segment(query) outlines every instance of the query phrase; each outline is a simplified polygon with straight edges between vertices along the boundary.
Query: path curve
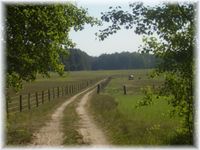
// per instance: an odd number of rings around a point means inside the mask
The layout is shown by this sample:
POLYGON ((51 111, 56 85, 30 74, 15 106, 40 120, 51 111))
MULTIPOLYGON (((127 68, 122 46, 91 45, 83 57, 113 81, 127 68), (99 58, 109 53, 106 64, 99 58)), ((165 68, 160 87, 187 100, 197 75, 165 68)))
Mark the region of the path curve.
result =
POLYGON ((80 102, 79 103, 77 108, 76 109, 77 113, 80 117, 81 118, 80 121, 79 133, 82 135, 83 139, 84 142, 90 144, 90 145, 99 146, 108 146, 109 144, 106 137, 102 131, 95 123, 90 114, 87 110, 87 103, 91 96, 92 92, 94 92, 94 90, 90 90, 92 91, 88 92, 82 97, 80 102))
POLYGON ((65 102, 59 107, 57 108, 53 114, 52 113, 51 120, 48 122, 47 122, 45 126, 41 128, 38 132, 34 133, 33 136, 34 137, 31 143, 31 145, 42 145, 51 146, 49 145, 57 146, 61 146, 63 143, 63 133, 61 129, 62 129, 61 122, 63 117, 63 113, 66 107, 72 102, 79 96, 85 92, 86 92, 91 89, 95 87, 97 84, 101 82, 101 81, 91 87, 75 95, 65 102))

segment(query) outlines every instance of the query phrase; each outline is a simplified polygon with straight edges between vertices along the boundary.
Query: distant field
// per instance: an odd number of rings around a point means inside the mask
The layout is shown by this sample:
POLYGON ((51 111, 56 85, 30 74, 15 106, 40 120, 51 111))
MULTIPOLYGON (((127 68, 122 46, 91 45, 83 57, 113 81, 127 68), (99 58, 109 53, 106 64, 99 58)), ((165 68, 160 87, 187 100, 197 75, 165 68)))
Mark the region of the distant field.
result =
POLYGON ((87 81, 88 82, 95 82, 95 81, 105 77, 112 76, 128 76, 128 74, 130 74, 134 72, 140 73, 145 71, 146 73, 146 70, 115 70, 111 71, 107 70, 109 71, 83 71, 65 72, 63 76, 60 76, 56 73, 51 72, 50 74, 50 78, 45 78, 40 75, 38 75, 36 80, 33 82, 27 83, 29 82, 24 82, 23 87, 20 91, 16 93, 13 89, 9 89, 9 92, 10 100, 6 102, 8 102, 7 107, 7 111, 9 112, 18 111, 22 110, 19 108, 24 107, 22 109, 27 109, 31 107, 31 106, 36 107, 34 106, 40 105, 45 101, 50 101, 50 99, 54 99, 54 94, 56 98, 58 94, 63 95, 67 95, 68 91, 66 90, 71 91, 72 85, 74 88, 73 92, 69 92, 73 94, 75 90, 78 91, 79 86, 81 83, 84 87, 87 81), (28 94, 30 94, 30 103, 29 105, 28 98, 28 94), (22 95, 21 102, 21 106, 20 105, 20 95, 22 95), (38 101, 37 103, 36 94, 38 95, 38 101), (42 100, 42 96, 43 94, 43 98, 42 100), (31 105, 30 107, 28 106, 31 105))
MULTIPOLYGON (((21 94, 26 94, 30 92, 30 93, 38 91, 46 90, 46 89, 65 85, 66 83, 78 81, 83 81, 89 79, 93 79, 95 78, 108 76, 113 75, 127 75, 132 73, 133 72, 144 72, 144 70, 140 69, 142 70, 111 70, 101 71, 103 70, 97 71, 77 71, 65 72, 63 76, 60 76, 56 73, 50 73, 50 78, 45 78, 40 75, 38 75, 36 80, 33 82, 29 82, 31 83, 24 82, 23 87, 23 89, 18 92, 21 94)), ((11 89, 10 88, 9 93, 12 97, 13 96, 15 95, 15 91, 11 89)), ((146 70, 145 71, 146 73, 146 70)))
POLYGON ((160 78, 153 79, 146 75, 151 71, 144 70, 142 71, 135 71, 135 80, 128 80, 128 77, 119 77, 113 78, 103 92, 99 95, 95 95, 91 101, 91 108, 94 112, 95 118, 105 130, 113 143, 119 145, 166 145, 171 144, 176 132, 175 131, 179 126, 179 118, 170 118, 168 113, 170 109, 170 107, 167 103, 166 97, 162 97, 158 99, 155 97, 153 98, 154 104, 149 106, 145 106, 140 108, 136 108, 137 102, 141 100, 145 95, 141 92, 141 88, 148 86, 152 86, 156 87, 161 85, 164 79, 160 78), (127 89, 127 95, 123 95, 123 85, 126 85, 127 89))

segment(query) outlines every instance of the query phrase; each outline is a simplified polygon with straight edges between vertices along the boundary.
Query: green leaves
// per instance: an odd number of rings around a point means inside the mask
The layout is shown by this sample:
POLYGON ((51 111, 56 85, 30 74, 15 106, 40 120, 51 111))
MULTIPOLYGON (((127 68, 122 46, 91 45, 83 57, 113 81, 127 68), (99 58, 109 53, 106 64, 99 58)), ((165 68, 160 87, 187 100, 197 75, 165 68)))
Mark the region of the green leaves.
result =
POLYGON ((39 73, 48 76, 48 71, 50 70, 58 72, 59 74, 63 74, 64 68, 59 58, 62 53, 68 54, 66 50, 74 46, 74 44, 69 37, 69 32, 71 28, 75 28, 75 30, 82 30, 85 23, 93 25, 92 26, 98 23, 98 21, 92 17, 88 16, 87 11, 74 5, 70 3, 66 4, 35 5, 25 4, 18 4, 6 5, 6 41, 7 63, 7 77, 8 87, 13 87, 17 90, 22 87, 17 84, 21 85, 22 80, 30 81, 28 80, 33 80, 36 78, 36 74, 39 73), (63 44, 65 47, 64 49, 62 46, 63 44))
POLYGON ((136 108, 142 107, 143 106, 147 106, 151 104, 153 104, 153 95, 154 97, 153 92, 150 86, 145 87, 147 88, 142 89, 142 93, 143 92, 145 96, 144 96, 143 100, 139 101, 136 106, 136 108))
MULTIPOLYGON (((111 8, 107 13, 103 13, 102 20, 107 22, 111 22, 113 24, 100 32, 99 37, 102 41, 103 40, 110 35, 115 31, 119 30, 121 26, 127 29, 130 27, 135 29, 135 33, 144 36, 143 40, 144 44, 140 52, 147 53, 153 53, 157 57, 161 59, 160 63, 158 66, 157 73, 166 73, 165 83, 161 89, 160 87, 160 95, 170 96, 169 104, 173 106, 173 110, 171 111, 173 115, 178 115, 183 118, 183 128, 185 128, 188 133, 190 141, 188 142, 192 143, 193 125, 193 91, 194 69, 194 50, 196 38, 195 34, 196 24, 195 26, 196 16, 196 3, 185 3, 169 4, 165 3, 152 7, 146 6, 142 3, 133 3, 129 5, 132 10, 132 13, 125 12, 121 9, 117 8, 111 8)), ((151 94, 147 91, 143 100, 139 105, 146 105, 151 104, 151 94)))

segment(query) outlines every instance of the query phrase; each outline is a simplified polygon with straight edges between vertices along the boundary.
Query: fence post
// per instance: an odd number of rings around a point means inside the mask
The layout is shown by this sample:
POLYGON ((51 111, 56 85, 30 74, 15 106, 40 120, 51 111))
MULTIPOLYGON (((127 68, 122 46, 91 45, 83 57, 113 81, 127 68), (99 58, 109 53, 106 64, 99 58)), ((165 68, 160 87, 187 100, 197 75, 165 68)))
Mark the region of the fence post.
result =
POLYGON ((44 91, 42 91, 42 105, 44 102, 44 91))
POLYGON ((97 87, 97 94, 101 93, 100 92, 100 84, 98 84, 97 87))
POLYGON ((68 95, 68 85, 66 85, 65 90, 65 95, 68 95))
POLYGON ((38 93, 36 91, 35 95, 36 93, 36 105, 38 108, 38 93))
POLYGON ((74 93, 76 93, 76 82, 74 85, 74 93))
POLYGON ((50 90, 48 88, 48 99, 50 102, 50 90))
POLYGON ((123 88, 124 92, 124 94, 125 96, 127 91, 126 90, 126 86, 124 84, 123 88))
POLYGON ((69 85, 66 86, 67 90, 67 95, 69 95, 69 85))
POLYGON ((30 93, 28 93, 28 109, 30 110, 31 109, 30 102, 30 93))
POLYGON ((8 104, 8 101, 10 100, 6 99, 6 112, 8 117, 9 111, 8 106, 9 108, 8 104))
POLYGON ((55 92, 53 87, 53 100, 55 97, 55 92))
POLYGON ((19 103, 19 107, 21 113, 22 111, 22 95, 20 95, 19 103))
POLYGON ((79 83, 77 83, 77 92, 79 92, 79 83))
POLYGON ((57 87, 57 95, 59 98, 59 87, 57 87))
POLYGON ((62 98, 64 96, 64 92, 63 87, 62 85, 62 98))

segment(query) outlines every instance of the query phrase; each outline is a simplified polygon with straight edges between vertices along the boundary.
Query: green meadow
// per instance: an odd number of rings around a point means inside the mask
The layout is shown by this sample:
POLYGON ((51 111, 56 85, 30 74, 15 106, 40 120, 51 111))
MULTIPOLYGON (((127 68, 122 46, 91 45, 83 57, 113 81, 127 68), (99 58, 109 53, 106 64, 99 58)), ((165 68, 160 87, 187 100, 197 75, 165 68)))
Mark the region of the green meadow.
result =
MULTIPOLYGON (((18 94, 26 94, 30 92, 31 93, 37 91, 47 90, 47 89, 55 87, 64 85, 71 82, 78 82, 87 80, 91 80, 97 78, 101 78, 106 77, 112 75, 127 75, 133 71, 129 70, 111 70, 105 71, 99 70, 101 71, 76 71, 66 72, 61 76, 60 76, 56 73, 51 72, 50 74, 50 78, 47 78, 40 75, 37 75, 37 79, 35 81, 31 82, 25 82, 24 81, 22 90, 16 93, 18 94)), ((16 95, 15 89, 9 89, 9 94, 12 96, 16 95)))
MULTIPOLYGON (((33 137, 33 133, 39 130, 51 117, 51 115, 55 109, 59 106, 65 101, 72 95, 67 96, 54 99, 56 100, 51 100, 50 102, 46 102, 38 107, 30 110, 24 110, 23 112, 11 113, 7 116, 5 128, 6 128, 6 144, 11 145, 28 145, 33 137)), ((132 71, 128 70, 117 70, 113 71, 83 71, 65 72, 63 76, 59 76, 58 74, 50 72, 50 78, 45 78, 38 74, 36 81, 30 83, 24 82, 23 89, 16 93, 13 89, 9 89, 9 93, 8 94, 12 97, 21 94, 27 95, 29 93, 40 92, 43 90, 68 84, 68 83, 81 82, 87 80, 92 80, 98 78, 103 78, 112 75, 127 75, 132 71)), ((75 112, 75 108, 71 109, 71 104, 69 107, 70 109, 66 109, 66 112, 73 115, 66 115, 63 122, 68 125, 72 125, 76 116, 75 112)), ((72 131, 71 127, 63 129, 68 131, 72 131)), ((66 143, 71 144, 75 142, 67 141, 66 143)), ((76 141, 71 138, 69 139, 72 141, 76 141)), ((74 133, 71 133, 73 138, 74 133)), ((16 104, 18 107, 18 102, 16 104)))
POLYGON ((128 80, 128 76, 119 77, 113 78, 106 88, 98 96, 96 93, 91 101, 90 108, 93 111, 96 121, 103 127, 113 144, 120 145, 163 145, 178 144, 173 142, 176 135, 176 130, 180 125, 180 118, 176 117, 171 118, 169 115, 170 107, 167 102, 167 97, 158 97, 153 96, 153 104, 147 106, 137 107, 139 101, 140 101, 144 98, 144 94, 141 89, 150 86, 154 88, 160 86, 163 82, 163 77, 153 79, 149 77, 148 73, 152 70, 142 70, 140 71, 133 71, 134 75, 134 80, 128 80), (126 86, 127 93, 128 94, 124 95, 123 86, 126 86))
MULTIPOLYGON (((97 124, 102 127, 112 144, 117 145, 168 145, 173 144, 174 138, 176 135, 176 130, 179 126, 179 117, 170 118, 169 113, 170 107, 167 103, 167 97, 160 97, 158 100, 155 96, 152 105, 136 108, 138 102, 143 99, 144 95, 141 89, 147 86, 158 87, 164 82, 162 77, 153 79, 148 76, 153 70, 142 69, 144 70, 125 70, 103 71, 85 71, 67 72, 62 76, 50 72, 51 78, 46 79, 38 75, 37 80, 31 83, 25 83, 23 89, 18 93, 25 94, 31 92, 45 90, 49 88, 63 85, 72 82, 80 82, 86 80, 90 80, 98 78, 102 78, 112 76, 112 79, 106 87, 98 95, 94 94, 90 102, 89 108, 97 124), (128 80, 129 74, 134 74, 134 80, 128 80), (127 93, 128 94, 124 95, 123 86, 126 85, 127 93)), ((33 137, 33 133, 39 130, 50 118, 53 111, 69 98, 69 96, 65 96, 46 103, 40 107, 10 115, 7 119, 7 124, 6 141, 8 145, 28 145, 33 137)), ((80 135, 76 131, 78 120, 79 119, 75 111, 76 103, 72 103, 66 108, 65 113, 66 114, 63 119, 63 133, 69 136, 65 136, 64 145, 71 145, 84 144, 81 139, 80 135)), ((16 94, 10 89, 11 96, 16 94)))

